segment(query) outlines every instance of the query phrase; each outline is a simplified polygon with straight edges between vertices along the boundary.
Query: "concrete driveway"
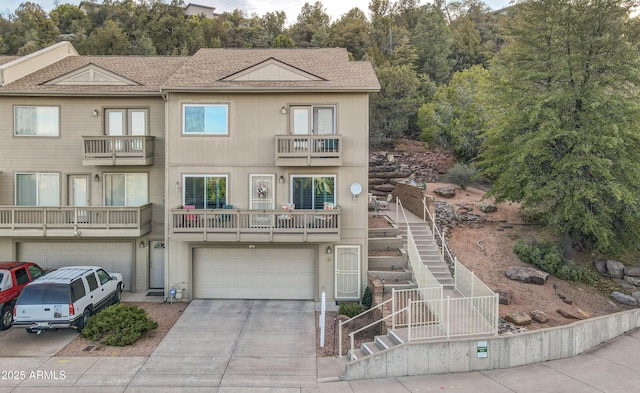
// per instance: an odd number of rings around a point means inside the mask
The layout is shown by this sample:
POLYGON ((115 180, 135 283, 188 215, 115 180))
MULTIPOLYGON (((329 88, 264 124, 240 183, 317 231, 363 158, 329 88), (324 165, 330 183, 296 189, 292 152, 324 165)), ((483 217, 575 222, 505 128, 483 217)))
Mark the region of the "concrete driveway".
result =
POLYGON ((53 356, 67 345, 74 339, 79 336, 75 329, 61 329, 57 331, 52 331, 44 332, 40 335, 27 333, 24 327, 14 327, 4 331, 0 331, 0 357, 22 357, 26 356, 41 357, 48 357, 53 356))
POLYGON ((316 348, 314 303, 310 301, 207 300, 194 300, 131 382, 131 387, 246 387, 295 388, 316 386, 316 348))

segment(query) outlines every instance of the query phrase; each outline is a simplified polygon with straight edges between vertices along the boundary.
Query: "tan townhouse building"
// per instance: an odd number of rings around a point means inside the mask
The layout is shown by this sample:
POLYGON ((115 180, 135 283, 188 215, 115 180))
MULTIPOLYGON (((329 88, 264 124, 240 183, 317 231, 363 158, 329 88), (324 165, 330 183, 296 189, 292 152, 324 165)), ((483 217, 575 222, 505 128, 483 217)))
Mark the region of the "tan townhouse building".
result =
POLYGON ((202 49, 191 57, 81 56, 65 41, 24 57, 0 57, 0 200, 0 260, 30 260, 50 269, 66 265, 95 264, 123 274, 127 290, 138 292, 158 290, 168 296, 172 287, 181 298, 285 299, 319 299, 323 291, 331 301, 359 299, 367 279, 367 224, 368 120, 369 94, 380 88, 370 63, 349 61, 345 49, 202 49))

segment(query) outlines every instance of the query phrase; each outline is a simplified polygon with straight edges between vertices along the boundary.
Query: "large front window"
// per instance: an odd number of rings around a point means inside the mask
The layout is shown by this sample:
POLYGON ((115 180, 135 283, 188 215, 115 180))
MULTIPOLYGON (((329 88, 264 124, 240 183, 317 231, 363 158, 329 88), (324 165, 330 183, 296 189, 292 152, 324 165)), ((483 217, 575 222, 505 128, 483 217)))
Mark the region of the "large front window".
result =
POLYGON ((15 194, 16 205, 29 206, 60 206, 60 201, 59 174, 55 173, 31 173, 27 174, 16 174, 16 196, 15 194))
POLYGON ((291 123, 290 125, 292 134, 306 134, 327 135, 336 133, 336 110, 335 106, 329 105, 324 106, 291 106, 291 123))
POLYGON ((104 174, 105 188, 105 206, 141 206, 148 203, 147 178, 147 174, 141 173, 130 173, 126 174, 104 174))
POLYGON ((224 135, 228 135, 228 105, 224 104, 185 104, 183 107, 183 134, 199 134, 224 135))
POLYGON ((55 106, 16 106, 14 109, 14 134, 18 136, 59 136, 59 107, 55 106))
POLYGON ((314 176, 292 176, 292 200, 296 209, 324 209, 326 203, 335 204, 336 200, 335 189, 335 176, 314 176))
POLYGON ((227 176, 221 175, 185 175, 183 178, 183 205, 189 206, 193 206, 197 209, 213 209, 222 208, 227 202, 227 176))

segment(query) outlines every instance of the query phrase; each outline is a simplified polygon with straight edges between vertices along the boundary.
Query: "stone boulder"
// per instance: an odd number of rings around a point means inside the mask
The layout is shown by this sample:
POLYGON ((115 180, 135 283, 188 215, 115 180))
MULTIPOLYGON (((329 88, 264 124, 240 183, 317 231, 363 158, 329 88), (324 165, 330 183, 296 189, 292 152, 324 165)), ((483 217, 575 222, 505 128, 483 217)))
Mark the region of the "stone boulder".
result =
POLYGON ((635 286, 640 286, 640 277, 637 277, 625 275, 624 278, 624 280, 634 285, 635 286))
POLYGON ((545 323, 549 321, 549 319, 547 315, 542 311, 538 310, 533 310, 530 314, 533 320, 539 323, 545 323))
POLYGON ((568 310, 562 309, 558 309, 557 312, 559 314, 563 317, 569 319, 575 319, 579 320, 583 318, 581 316, 579 313, 568 310))
POLYGON ((533 268, 527 267, 521 267, 517 266, 511 268, 507 270, 506 275, 508 278, 526 283, 532 283, 540 285, 543 285, 546 281, 549 275, 548 273, 533 268))
POLYGON ((633 291, 634 290, 636 289, 636 286, 627 281, 623 279, 613 279, 613 280, 620 288, 633 291))
POLYGON ((616 291, 614 291, 611 295, 615 300, 623 304, 629 305, 632 306, 637 306, 638 304, 638 300, 632 296, 616 291))
POLYGON ((596 270, 597 271, 601 274, 603 274, 603 275, 607 273, 607 261, 601 260, 595 260, 594 262, 594 266, 596 270))
POLYGON ((497 208, 495 204, 489 203, 478 203, 477 206, 479 210, 485 213, 493 213, 497 211, 497 208))
POLYGON ((606 262, 607 270, 608 272, 610 277, 613 278, 622 279, 624 275, 625 268, 624 264, 618 261, 613 260, 609 260, 606 262))
POLYGON ((445 187, 440 187, 434 190, 434 193, 442 197, 447 198, 451 198, 455 197, 456 193, 454 188, 449 186, 443 186, 445 187))
POLYGON ((640 291, 636 291, 632 293, 632 297, 637 300, 640 304, 640 291))
POLYGON ((640 277, 640 267, 636 266, 629 266, 624 268, 624 274, 627 276, 636 277, 640 277))
POLYGON ((513 291, 509 289, 496 289, 493 291, 499 295, 499 304, 508 305, 510 305, 513 299, 513 291))
POLYGON ((517 312, 507 315, 504 318, 505 320, 518 326, 523 326, 531 324, 532 319, 531 318, 527 313, 521 311, 517 311, 517 312))

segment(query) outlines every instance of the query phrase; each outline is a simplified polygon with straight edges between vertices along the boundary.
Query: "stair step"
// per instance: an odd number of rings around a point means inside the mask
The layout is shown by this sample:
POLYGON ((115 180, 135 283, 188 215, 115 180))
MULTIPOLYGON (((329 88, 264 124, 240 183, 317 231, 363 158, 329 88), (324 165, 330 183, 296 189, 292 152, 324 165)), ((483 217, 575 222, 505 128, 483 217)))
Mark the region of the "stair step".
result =
POLYGON ((390 330, 387 335, 396 345, 402 344, 405 342, 398 333, 392 330, 390 330))
POLYGON ((392 347, 396 345, 396 344, 388 335, 384 335, 382 336, 376 336, 375 338, 375 342, 378 347, 380 350, 384 350, 392 347))

